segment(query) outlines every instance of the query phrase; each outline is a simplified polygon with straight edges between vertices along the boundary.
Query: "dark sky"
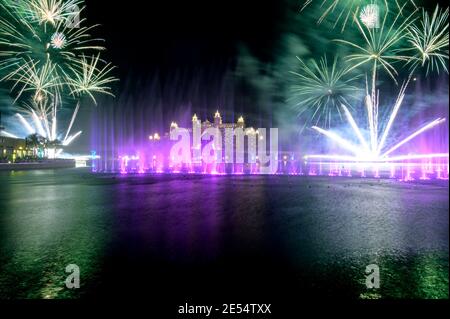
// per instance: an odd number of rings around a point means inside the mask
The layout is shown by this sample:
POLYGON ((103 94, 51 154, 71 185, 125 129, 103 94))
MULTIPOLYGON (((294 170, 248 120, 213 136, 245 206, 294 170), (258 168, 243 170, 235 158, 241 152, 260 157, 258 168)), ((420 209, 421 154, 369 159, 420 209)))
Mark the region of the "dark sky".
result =
POLYGON ((262 58, 268 55, 273 41, 277 35, 277 24, 283 12, 282 1, 231 0, 223 1, 187 1, 183 0, 161 1, 150 1, 134 0, 122 1, 100 0, 86 0, 88 24, 98 23, 103 25, 95 31, 100 36, 106 39, 107 55, 118 68, 121 79, 131 71, 142 75, 157 70, 163 74, 178 69, 202 67, 212 65, 233 63, 237 47, 241 42, 250 47, 262 58))
POLYGON ((99 107, 83 107, 79 114, 78 129, 88 132, 75 143, 81 150, 89 141, 90 134, 85 124, 90 122, 92 118, 101 119, 115 114, 115 127, 129 127, 129 131, 137 135, 147 136, 152 131, 165 132, 172 120, 189 122, 193 113, 197 113, 202 119, 211 118, 218 107, 221 111, 225 121, 230 121, 242 113, 252 120, 252 125, 257 125, 259 118, 259 107, 253 101, 249 102, 241 100, 242 94, 232 92, 233 80, 226 76, 233 70, 239 56, 239 49, 245 45, 258 59, 265 60, 270 59, 274 45, 280 34, 278 28, 286 9, 282 0, 258 1, 254 0, 200 1, 180 1, 133 0, 123 1, 101 0, 86 0, 86 11, 82 17, 87 19, 86 25, 101 24, 95 29, 94 36, 105 39, 107 50, 103 56, 117 67, 114 75, 120 79, 118 86, 114 88, 115 99, 99 97, 99 107), (92 112, 97 112, 96 116, 92 117, 92 112))
MULTIPOLYGON (((106 39, 107 53, 103 56, 117 66, 116 74, 121 80, 118 91, 122 91, 128 80, 147 79, 157 74, 163 81, 166 76, 173 77, 173 73, 180 70, 194 75, 200 71, 215 72, 218 76, 234 65, 238 56, 237 49, 243 46, 251 50, 251 54, 262 61, 270 60, 276 50, 276 42, 285 32, 298 32, 302 29, 311 30, 311 25, 285 25, 291 21, 286 18, 288 6, 300 8, 304 0, 229 0, 225 1, 199 0, 188 1, 184 0, 131 0, 123 1, 101 0, 85 0, 87 8, 83 17, 87 18, 87 25, 101 24, 94 32, 97 37, 106 39)), ((425 5, 433 9, 436 3, 443 3, 442 0, 436 1, 423 1, 425 5)), ((315 47, 313 42, 306 45, 315 47)))
MULTIPOLYGON (((86 11, 81 15, 88 20, 84 25, 101 24, 93 31, 94 36, 105 39, 106 52, 103 57, 117 66, 114 75, 121 80, 114 89, 115 99, 98 95, 99 107, 95 109, 88 99, 83 101, 76 129, 85 130, 93 111, 115 112, 115 116, 131 125, 139 121, 147 121, 151 130, 156 122, 165 130, 173 119, 188 120, 194 111, 204 119, 212 116, 218 107, 228 121, 242 114, 254 127, 277 127, 281 124, 297 134, 298 119, 286 101, 286 91, 279 88, 288 88, 289 74, 296 66, 295 55, 301 55, 305 48, 313 57, 325 54, 334 55, 335 51, 326 49, 322 42, 336 37, 335 31, 323 25, 317 27, 317 12, 310 9, 301 13, 297 11, 305 0, 228 0, 224 1, 204 0, 86 0, 86 11), (242 55, 242 48, 250 50, 242 55), (241 69, 233 67, 238 62, 241 69)), ((433 9, 437 3, 447 6, 443 0, 433 1, 415 1, 425 3, 428 9, 433 9)), ((314 0, 313 4, 319 4, 324 0, 314 0)), ((67 110, 67 120, 71 115, 71 110, 67 110)))

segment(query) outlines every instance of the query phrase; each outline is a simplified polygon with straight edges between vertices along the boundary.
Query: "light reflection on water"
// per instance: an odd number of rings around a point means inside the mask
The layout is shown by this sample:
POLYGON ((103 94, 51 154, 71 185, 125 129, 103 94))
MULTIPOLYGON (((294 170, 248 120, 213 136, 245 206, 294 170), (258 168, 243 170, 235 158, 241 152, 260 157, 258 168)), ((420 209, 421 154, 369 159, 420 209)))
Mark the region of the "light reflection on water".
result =
MULTIPOLYGON (((122 270, 107 262, 124 256, 137 259, 144 257, 174 265, 200 265, 223 270, 217 263, 224 260, 233 265, 230 272, 241 266, 244 272, 256 265, 271 276, 277 275, 290 279, 292 285, 331 295, 342 292, 350 298, 416 297, 425 298, 448 298, 448 185, 399 184, 393 181, 315 178, 288 176, 174 176, 142 177, 107 175, 91 175, 84 170, 63 170, 1 173, 0 212, 0 298, 76 298, 101 288, 112 272, 118 275, 122 270), (64 289, 65 266, 72 263, 79 265, 84 284, 78 292, 64 289), (364 266, 377 263, 382 271, 382 285, 379 291, 368 291, 364 286, 364 266), (270 274, 274 268, 284 274, 270 274)), ((132 269, 132 261, 123 261, 123 265, 132 269)))

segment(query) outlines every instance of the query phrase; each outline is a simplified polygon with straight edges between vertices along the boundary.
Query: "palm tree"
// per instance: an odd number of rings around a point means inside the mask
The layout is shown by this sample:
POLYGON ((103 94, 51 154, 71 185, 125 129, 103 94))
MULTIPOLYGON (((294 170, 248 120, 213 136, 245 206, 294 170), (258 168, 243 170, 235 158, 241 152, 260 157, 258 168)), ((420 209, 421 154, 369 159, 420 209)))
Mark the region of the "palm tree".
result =
POLYGON ((27 149, 31 148, 33 151, 33 156, 36 157, 37 157, 37 151, 38 149, 42 144, 41 138, 37 133, 30 135, 25 139, 27 149))
POLYGON ((61 147, 62 143, 57 139, 51 141, 46 139, 45 144, 45 149, 47 152, 47 157, 54 159, 57 152, 58 147, 61 147))

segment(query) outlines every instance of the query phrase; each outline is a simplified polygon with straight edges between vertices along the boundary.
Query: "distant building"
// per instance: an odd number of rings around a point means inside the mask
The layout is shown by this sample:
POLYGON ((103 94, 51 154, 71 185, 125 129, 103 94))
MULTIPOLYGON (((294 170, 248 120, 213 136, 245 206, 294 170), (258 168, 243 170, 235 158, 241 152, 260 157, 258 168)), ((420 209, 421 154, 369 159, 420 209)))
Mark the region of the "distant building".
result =
MULTIPOLYGON (((192 118, 192 123, 193 123, 192 127, 196 124, 201 124, 201 132, 202 136, 208 128, 218 128, 222 136, 222 145, 225 145, 225 135, 226 137, 225 130, 228 129, 234 129, 239 128, 243 129, 246 135, 252 135, 256 136, 260 133, 252 127, 245 128, 245 119, 241 116, 239 117, 236 123, 232 122, 227 123, 223 123, 222 117, 218 109, 214 115, 214 119, 212 123, 208 119, 201 121, 195 113, 192 118)), ((172 122, 170 127, 170 131, 173 129, 178 128, 178 124, 176 122, 172 122)), ((191 134, 192 134, 192 128, 187 128, 191 134)), ((166 133, 165 137, 169 137, 169 133, 166 133)))
MULTIPOLYGON (((234 174, 249 173, 259 173, 261 163, 258 154, 259 145, 267 145, 268 141, 264 141, 264 136, 252 127, 247 127, 243 116, 238 117, 237 122, 224 122, 218 110, 214 115, 212 121, 207 119, 201 120, 195 113, 192 117, 192 125, 183 128, 189 131, 191 139, 191 155, 192 163, 174 164, 174 160, 171 156, 171 150, 176 141, 170 139, 170 132, 180 127, 177 122, 171 122, 168 132, 162 133, 154 133, 148 136, 149 144, 145 147, 137 150, 130 154, 119 154, 119 163, 113 165, 113 171, 117 166, 122 173, 133 172, 176 172, 234 174), (208 128, 220 129, 222 141, 221 148, 212 147, 221 152, 222 159, 213 163, 205 163, 200 152, 210 143, 209 139, 203 140, 197 145, 198 136, 194 137, 193 127, 200 125, 202 137, 208 128), (226 129, 242 129, 244 133, 243 144, 242 154, 238 152, 237 145, 238 141, 233 133, 232 150, 226 149, 230 143, 225 143, 225 139, 231 137, 226 133, 226 129), (238 162, 237 157, 238 153, 243 157, 243 162, 238 162)), ((278 171, 284 173, 290 173, 294 174, 300 172, 300 156, 290 152, 277 152, 275 159, 278 163, 278 171)), ((103 162, 99 161, 98 171, 102 169, 103 162)))
MULTIPOLYGON (((241 115, 238 119, 236 123, 231 122, 229 123, 223 123, 221 115, 219 111, 216 111, 213 122, 210 122, 207 118, 205 121, 201 121, 195 113, 192 118, 192 122, 195 123, 200 122, 202 130, 202 132, 208 128, 214 127, 223 130, 226 128, 241 128, 245 129, 245 122, 243 117, 241 115)), ((170 127, 170 131, 171 130, 175 128, 178 128, 178 124, 176 122, 172 122, 170 127)), ((254 128, 249 128, 247 129, 251 130, 254 128)), ((191 128, 187 128, 190 130, 191 132, 191 128)))
POLYGON ((0 111, 0 162, 15 162, 25 158, 33 155, 33 150, 29 149, 25 139, 18 138, 4 132, 4 128, 2 124, 2 117, 0 111))
MULTIPOLYGON (((205 145, 209 143, 209 140, 202 140, 200 146, 199 144, 195 145, 195 140, 193 136, 193 127, 200 124, 202 138, 209 128, 214 128, 219 129, 221 136, 221 148, 216 149, 221 152, 222 159, 220 164, 218 163, 212 170, 220 172, 232 171, 233 169, 231 162, 235 160, 229 156, 236 156, 237 141, 231 141, 227 144, 225 139, 230 136, 226 134, 226 129, 242 129, 244 133, 244 136, 246 136, 243 147, 243 155, 245 159, 245 163, 240 164, 240 171, 250 170, 252 165, 251 163, 256 163, 258 160, 257 152, 258 146, 257 140, 263 138, 259 136, 259 132, 252 127, 246 127, 244 118, 241 115, 236 122, 224 122, 220 113, 217 109, 212 121, 206 119, 202 121, 196 114, 193 115, 192 120, 192 126, 188 129, 191 134, 191 140, 194 144, 192 146, 192 157, 197 164, 202 161, 194 155, 194 150, 201 150, 205 145), (226 149, 226 145, 230 145, 234 148, 231 151, 226 149), (254 150, 250 159, 249 149, 254 150)), ((175 122, 171 122, 170 131, 174 129, 178 128, 178 124, 175 122)), ((165 137, 169 138, 170 133, 166 133, 165 137)))
POLYGON ((14 138, 7 136, 0 132, 0 161, 5 162, 14 162, 17 160, 24 158, 29 155, 30 152, 27 148, 25 139, 14 138))

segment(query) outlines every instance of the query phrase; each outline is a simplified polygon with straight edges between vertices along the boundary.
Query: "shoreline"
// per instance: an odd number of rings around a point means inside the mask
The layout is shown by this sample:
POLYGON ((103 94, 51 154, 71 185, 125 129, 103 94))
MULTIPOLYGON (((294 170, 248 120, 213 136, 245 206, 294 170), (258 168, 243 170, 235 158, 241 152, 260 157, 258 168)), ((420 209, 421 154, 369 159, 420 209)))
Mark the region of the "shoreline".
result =
POLYGON ((64 160, 59 159, 57 160, 48 160, 40 162, 36 162, 14 163, 0 163, 0 171, 28 170, 50 169, 67 168, 75 168, 75 160, 68 160, 64 159, 64 160))

